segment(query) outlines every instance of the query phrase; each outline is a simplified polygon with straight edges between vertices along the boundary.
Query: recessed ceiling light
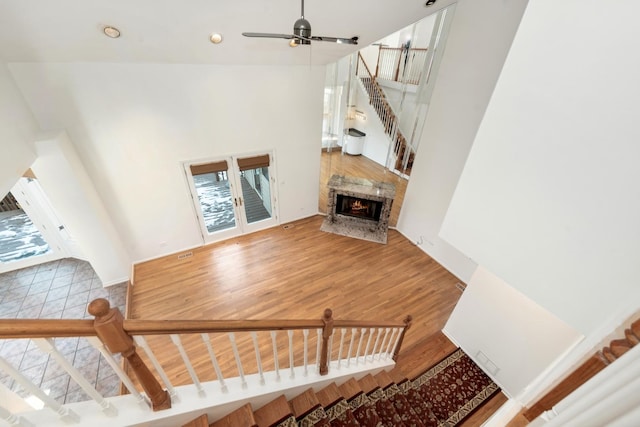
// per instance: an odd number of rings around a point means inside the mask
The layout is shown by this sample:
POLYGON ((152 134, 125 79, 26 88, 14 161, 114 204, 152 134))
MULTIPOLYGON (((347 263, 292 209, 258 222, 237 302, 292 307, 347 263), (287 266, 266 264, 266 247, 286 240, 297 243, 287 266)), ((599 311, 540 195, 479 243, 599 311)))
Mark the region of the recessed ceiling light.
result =
POLYGON ((427 5, 427 7, 432 5, 436 3, 437 0, 427 0, 425 4, 426 7, 427 5))
POLYGON ((103 29, 104 34, 109 37, 112 38, 116 38, 120 37, 121 33, 120 32, 117 28, 110 26, 105 26, 103 29))
POLYGON ((215 44, 218 44, 222 42, 223 41, 223 37, 221 34, 217 33, 212 33, 210 36, 210 41, 215 44))

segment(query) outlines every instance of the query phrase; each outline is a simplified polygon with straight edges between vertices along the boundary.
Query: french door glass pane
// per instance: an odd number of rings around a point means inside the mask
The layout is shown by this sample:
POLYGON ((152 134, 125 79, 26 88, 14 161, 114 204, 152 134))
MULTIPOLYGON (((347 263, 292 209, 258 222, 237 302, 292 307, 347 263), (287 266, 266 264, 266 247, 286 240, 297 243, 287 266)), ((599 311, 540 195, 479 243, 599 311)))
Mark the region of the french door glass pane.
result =
POLYGON ((219 172, 194 175, 193 177, 203 217, 207 230, 210 234, 219 231, 234 228, 236 225, 233 203, 229 181, 226 170, 219 172))
POLYGON ((272 217, 271 194, 268 166, 259 168, 246 170, 240 172, 240 177, 243 196, 245 214, 247 219, 247 223, 252 223, 268 219, 272 217))
POLYGON ((11 210, 4 212, 0 212, 0 262, 11 262, 51 252, 50 247, 44 239, 42 235, 26 213, 20 208, 16 206, 16 210, 11 210))

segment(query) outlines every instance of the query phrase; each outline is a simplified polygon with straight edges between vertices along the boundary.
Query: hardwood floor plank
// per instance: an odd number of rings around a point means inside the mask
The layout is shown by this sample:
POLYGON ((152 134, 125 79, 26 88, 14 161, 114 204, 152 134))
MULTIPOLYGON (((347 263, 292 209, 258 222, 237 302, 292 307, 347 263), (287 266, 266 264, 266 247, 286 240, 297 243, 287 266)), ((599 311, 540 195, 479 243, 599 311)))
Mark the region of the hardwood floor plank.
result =
MULTIPOLYGON (((288 228, 276 227, 192 250, 193 256, 181 260, 175 255, 135 265, 135 286, 131 288, 130 319, 165 319, 188 320, 208 319, 231 320, 254 319, 320 319, 325 308, 332 308, 335 319, 363 320, 372 319, 401 321, 407 314, 413 314, 414 322, 405 339, 404 348, 408 348, 441 330, 461 294, 455 285, 459 280, 396 231, 390 230, 388 245, 384 245, 327 233, 320 231, 322 216, 315 216, 291 223, 288 228)), ((148 337, 150 344, 176 384, 191 382, 167 336, 148 337)), ((183 341, 202 380, 215 379, 201 338, 185 336, 183 341)), ((243 366, 248 373, 255 365, 250 337, 237 334, 238 346, 248 354, 243 366)), ((279 364, 288 368, 286 333, 278 333, 279 364)), ((218 355, 225 376, 238 374, 233 358, 218 355)), ((211 337, 214 347, 223 353, 229 346, 228 338, 223 335, 211 337)), ((260 335, 259 342, 270 350, 270 337, 260 335)), ((309 348, 315 350, 316 334, 310 330, 309 348)), ((273 364, 269 357, 263 357, 266 370, 273 364)))

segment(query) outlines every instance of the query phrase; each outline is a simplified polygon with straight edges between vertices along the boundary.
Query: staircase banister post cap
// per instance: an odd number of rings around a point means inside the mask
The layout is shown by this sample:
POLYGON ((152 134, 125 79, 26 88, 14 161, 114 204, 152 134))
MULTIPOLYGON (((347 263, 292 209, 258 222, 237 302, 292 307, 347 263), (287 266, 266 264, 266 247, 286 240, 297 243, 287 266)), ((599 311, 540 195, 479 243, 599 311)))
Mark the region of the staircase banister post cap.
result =
POLYGON ((332 310, 328 308, 324 310, 324 311, 322 320, 324 324, 323 330, 323 334, 322 334, 324 339, 328 339, 331 335, 333 332, 333 326, 334 320, 332 317, 332 310))
POLYGON ((412 315, 407 315, 403 321, 405 324, 406 325, 405 328, 408 329, 411 327, 413 319, 412 315))
POLYGON ((123 316, 117 308, 111 308, 109 301, 103 298, 98 298, 90 303, 88 307, 88 312, 95 317, 94 322, 94 328, 98 336, 110 352, 115 354, 120 353, 127 358, 135 349, 132 337, 127 334, 123 328, 123 316))
POLYGON ((88 306, 88 313, 92 315, 97 318, 103 318, 108 315, 109 315, 111 310, 110 303, 107 299, 103 298, 99 298, 90 302, 88 306))

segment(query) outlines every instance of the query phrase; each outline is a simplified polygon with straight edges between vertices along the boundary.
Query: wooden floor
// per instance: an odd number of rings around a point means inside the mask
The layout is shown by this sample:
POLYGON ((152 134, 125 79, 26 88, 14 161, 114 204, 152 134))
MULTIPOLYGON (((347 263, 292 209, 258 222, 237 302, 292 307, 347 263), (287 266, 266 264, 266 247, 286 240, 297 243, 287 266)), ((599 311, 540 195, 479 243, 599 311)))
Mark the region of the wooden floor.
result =
MULTIPOLYGON (((192 250, 192 257, 179 259, 177 254, 136 265, 128 310, 130 319, 319 319, 325 308, 332 308, 335 319, 368 320, 402 320, 408 313, 414 317, 413 325, 406 335, 403 348, 410 352, 418 352, 411 369, 422 372, 450 352, 452 345, 440 332, 462 293, 454 286, 460 281, 395 230, 390 230, 386 245, 336 235, 319 231, 323 218, 319 215, 291 223, 192 250)), ((168 375, 177 384, 189 382, 184 369, 178 362, 175 349, 162 345, 156 355, 165 366, 177 366, 176 370, 168 369, 168 375)), ((330 176, 338 164, 355 166, 354 160, 366 160, 360 156, 356 158, 334 154, 323 155, 323 176, 330 176)), ((385 177, 383 170, 381 177, 387 180, 398 180, 402 197, 407 182, 392 174, 385 177)), ((231 368, 233 360, 221 360, 223 371, 231 368)), ((208 365, 207 355, 195 362, 196 367, 208 365)), ((491 411, 483 415, 482 410, 475 416, 488 417, 491 411)), ((205 375, 201 380, 214 379, 205 375)))

